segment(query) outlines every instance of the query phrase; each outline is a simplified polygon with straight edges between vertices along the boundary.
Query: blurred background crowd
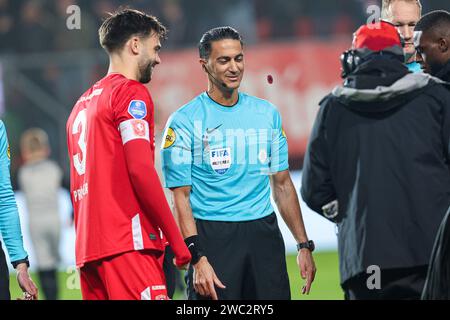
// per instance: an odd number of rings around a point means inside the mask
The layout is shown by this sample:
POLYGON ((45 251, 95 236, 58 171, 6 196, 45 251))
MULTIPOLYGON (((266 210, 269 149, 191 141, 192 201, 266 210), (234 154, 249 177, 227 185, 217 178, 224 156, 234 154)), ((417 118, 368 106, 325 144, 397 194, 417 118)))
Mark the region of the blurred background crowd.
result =
MULTIPOLYGON (((320 0, 313 1, 305 0, 285 0, 281 1, 251 0, 210 1, 206 0, 137 0, 135 1, 125 1, 125 5, 144 10, 151 10, 170 30, 170 37, 165 46, 175 48, 193 46, 198 40, 199 36, 211 25, 232 25, 239 29, 248 43, 292 38, 317 37, 326 37, 340 35, 347 35, 366 20, 366 8, 377 1, 363 0, 342 0, 338 1, 320 0)), ((1 44, 0 53, 23 53, 73 50, 98 48, 96 32, 106 12, 113 12, 119 5, 124 5, 124 1, 112 0, 91 1, 87 0, 0 0, 0 36, 1 44), (65 24, 67 7, 73 4, 80 6, 83 13, 83 31, 69 36, 61 26, 65 24), (22 42, 18 39, 28 39, 22 42)), ((433 0, 427 1, 430 6, 438 6, 446 1, 433 0)))
MULTIPOLYGON (((169 28, 169 37, 164 44, 164 51, 177 51, 195 47, 201 35, 212 26, 231 25, 240 31, 247 45, 258 45, 270 43, 298 43, 304 41, 329 42, 342 37, 349 44, 352 32, 370 16, 366 9, 371 5, 381 6, 381 0, 341 0, 337 1, 321 0, 285 0, 281 1, 249 0, 212 1, 206 0, 142 0, 128 1, 106 0, 0 0, 0 113, 8 126, 13 154, 19 155, 17 142, 21 132, 30 127, 42 127, 49 135, 53 152, 52 156, 64 169, 66 182, 68 171, 64 132, 65 120, 76 99, 94 82, 106 72, 106 56, 99 48, 97 31, 104 17, 121 6, 130 6, 156 15, 169 28), (69 15, 67 9, 72 4, 81 8, 81 30, 68 30, 65 23, 69 15)), ((449 7, 448 0, 427 0, 423 2, 424 12, 449 7)), ((12 161, 13 183, 17 186, 16 172, 22 161, 17 155, 12 161)), ((301 160, 292 164, 297 168, 301 167, 301 160)), ((179 105, 168 107, 175 110, 179 105)), ((165 122, 166 114, 161 121, 165 122)), ((295 158, 301 158, 296 153, 295 158)))

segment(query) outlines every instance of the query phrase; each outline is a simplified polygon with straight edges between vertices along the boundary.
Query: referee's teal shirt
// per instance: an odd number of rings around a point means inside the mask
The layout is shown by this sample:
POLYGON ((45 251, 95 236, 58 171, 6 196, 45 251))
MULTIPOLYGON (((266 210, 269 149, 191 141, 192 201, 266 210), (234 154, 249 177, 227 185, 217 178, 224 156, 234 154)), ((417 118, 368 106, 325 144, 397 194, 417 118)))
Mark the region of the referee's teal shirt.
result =
POLYGON ((23 241, 18 211, 10 180, 10 160, 9 147, 6 129, 3 122, 0 119, 0 233, 9 254, 10 261, 13 262, 27 258, 27 253, 23 247, 23 241))
POLYGON ((212 100, 207 93, 203 93, 171 115, 165 129, 161 148, 163 173, 166 187, 171 188, 183 186, 191 186, 190 203, 195 219, 233 222, 255 220, 269 215, 274 211, 270 201, 270 186, 269 175, 281 171, 288 170, 288 144, 282 125, 281 117, 276 107, 267 101, 240 92, 238 102, 233 106, 229 107, 221 105, 212 100))

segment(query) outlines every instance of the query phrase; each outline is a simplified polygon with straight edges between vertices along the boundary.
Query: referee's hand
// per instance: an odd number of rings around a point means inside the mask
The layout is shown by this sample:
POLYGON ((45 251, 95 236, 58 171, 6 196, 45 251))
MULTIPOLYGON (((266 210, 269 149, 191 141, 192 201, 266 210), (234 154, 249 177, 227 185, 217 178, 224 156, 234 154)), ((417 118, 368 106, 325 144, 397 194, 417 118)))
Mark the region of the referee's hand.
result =
POLYGON ((36 286, 30 276, 28 272, 28 269, 27 264, 23 263, 19 263, 16 268, 17 276, 17 280, 20 287, 24 293, 25 300, 37 300, 38 298, 38 290, 36 286))
POLYGON ((306 279, 306 282, 302 289, 302 294, 309 294, 311 287, 312 283, 315 279, 316 269, 313 257, 311 251, 306 248, 305 249, 301 249, 298 253, 297 259, 297 263, 300 269, 302 279, 306 279))
POLYGON ((215 273, 212 267, 204 255, 194 266, 193 264, 194 271, 193 276, 194 288, 197 293, 205 297, 210 297, 214 300, 218 300, 217 294, 215 288, 215 286, 222 289, 226 288, 218 278, 215 273))

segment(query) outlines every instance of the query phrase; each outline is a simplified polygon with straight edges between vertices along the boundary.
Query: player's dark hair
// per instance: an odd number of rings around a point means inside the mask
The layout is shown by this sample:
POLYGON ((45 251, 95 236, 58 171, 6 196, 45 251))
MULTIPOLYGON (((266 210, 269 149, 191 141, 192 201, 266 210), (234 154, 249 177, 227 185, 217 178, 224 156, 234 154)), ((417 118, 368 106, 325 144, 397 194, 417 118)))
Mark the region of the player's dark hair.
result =
POLYGON ((166 28, 155 16, 149 15, 137 10, 126 8, 113 13, 107 18, 103 22, 98 31, 99 35, 100 44, 108 53, 112 53, 122 49, 126 42, 133 36, 145 37, 149 36, 154 32, 158 35, 160 39, 165 39, 167 32, 166 28))
POLYGON ((203 34, 198 45, 199 53, 200 58, 204 59, 208 59, 211 52, 211 46, 212 42, 226 39, 239 40, 243 47, 243 42, 242 38, 238 32, 238 31, 231 27, 226 26, 224 27, 220 27, 214 28, 210 30, 203 34))
POLYGON ((420 31, 427 32, 429 31, 436 32, 439 34, 450 34, 450 12, 443 10, 437 10, 429 13, 423 16, 417 24, 415 28, 416 31, 420 31))

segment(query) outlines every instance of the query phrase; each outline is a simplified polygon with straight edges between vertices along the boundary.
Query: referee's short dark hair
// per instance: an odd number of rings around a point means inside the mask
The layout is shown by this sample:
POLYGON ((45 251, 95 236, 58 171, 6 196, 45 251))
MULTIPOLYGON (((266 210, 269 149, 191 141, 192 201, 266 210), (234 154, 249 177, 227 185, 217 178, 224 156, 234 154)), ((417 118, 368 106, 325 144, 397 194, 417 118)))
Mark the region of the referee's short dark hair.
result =
POLYGON ((109 15, 101 25, 98 32, 101 46, 109 53, 113 53, 121 50, 127 41, 133 36, 146 37, 155 32, 161 40, 166 38, 167 30, 165 26, 154 16, 146 14, 140 11, 128 8, 125 8, 109 15))
POLYGON ((429 32, 443 36, 450 35, 450 12, 443 10, 437 10, 429 13, 423 16, 417 24, 415 28, 416 31, 429 32))
POLYGON ((212 42, 226 39, 239 40, 243 47, 243 41, 241 36, 238 31, 233 28, 228 26, 223 26, 225 27, 220 27, 214 28, 206 32, 202 37, 198 45, 199 53, 200 58, 204 59, 208 59, 211 52, 211 46, 212 42))

